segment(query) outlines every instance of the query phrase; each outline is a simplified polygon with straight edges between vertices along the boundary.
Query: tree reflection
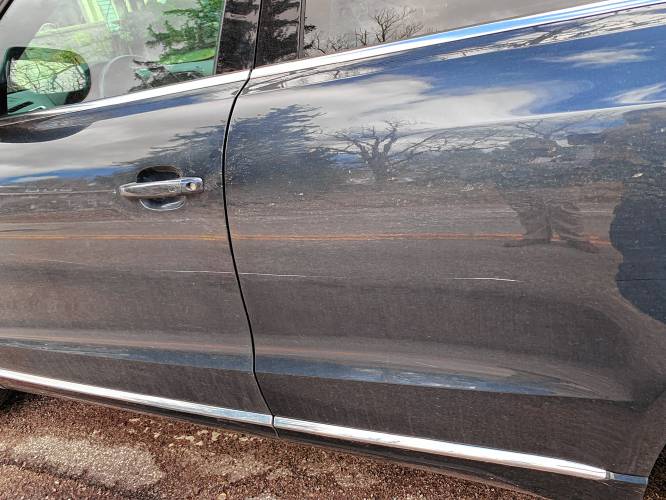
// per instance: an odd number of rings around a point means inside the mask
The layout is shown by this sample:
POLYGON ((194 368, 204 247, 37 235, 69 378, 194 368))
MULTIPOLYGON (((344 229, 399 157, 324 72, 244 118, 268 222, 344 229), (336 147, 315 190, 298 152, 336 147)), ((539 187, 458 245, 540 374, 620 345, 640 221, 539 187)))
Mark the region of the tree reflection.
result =
MULTIPOLYGON (((402 10, 391 8, 386 8, 382 9, 373 15, 371 19, 376 25, 376 30, 373 34, 377 43, 383 43, 412 37, 421 32, 424 27, 424 23, 413 20, 417 10, 411 8, 403 7, 402 10)), ((366 35, 365 40, 368 40, 366 35)))
POLYGON ((331 135, 330 139, 334 144, 327 146, 328 150, 349 159, 371 171, 375 182, 380 185, 407 175, 427 175, 431 181, 434 176, 441 177, 447 175, 450 164, 443 159, 451 159, 454 155, 475 151, 482 153, 486 144, 497 132, 491 129, 463 131, 457 130, 438 130, 431 133, 414 123, 393 120, 384 122, 383 127, 371 126, 339 131, 331 135), (436 165, 434 169, 428 167, 436 165))
POLYGON ((306 56, 312 56, 322 54, 334 53, 339 51, 396 41, 413 37, 423 32, 425 24, 417 20, 417 11, 412 8, 404 7, 400 9, 387 7, 379 10, 368 17, 369 26, 361 25, 352 32, 323 35, 317 26, 306 24, 304 50, 306 56))
POLYGON ((269 64, 295 58, 298 53, 301 0, 269 0, 262 2, 261 13, 261 22, 259 28, 257 46, 258 65, 269 64))
POLYGON ((249 67, 254 59, 257 26, 260 6, 260 0, 225 0, 225 12, 217 62, 217 73, 241 70, 249 67))
MULTIPOLYGON (((164 11, 163 30, 159 31, 152 24, 147 28, 150 38, 145 42, 148 47, 162 47, 161 59, 176 62, 192 60, 194 51, 205 51, 214 52, 217 45, 220 25, 220 17, 224 0, 196 0, 193 5, 181 8, 174 8, 164 11), (176 18, 176 25, 174 25, 170 18, 176 18)), ((201 53, 199 58, 210 58, 211 54, 201 53)))
POLYGON ((328 148, 330 151, 355 157, 364 165, 371 170, 377 183, 383 183, 401 172, 404 166, 421 155, 439 150, 441 146, 436 140, 440 133, 429 135, 424 138, 418 138, 416 133, 400 132, 400 128, 404 126, 406 122, 392 121, 387 121, 383 130, 379 130, 374 126, 365 128, 363 127, 356 131, 342 131, 334 134, 333 138, 343 144, 341 147, 332 146, 328 148))
POLYGON ((331 151, 321 146, 312 146, 322 131, 313 121, 320 115, 316 108, 306 106, 293 105, 282 108, 273 109, 263 116, 239 119, 233 122, 230 131, 234 146, 229 148, 227 161, 230 168, 227 181, 244 185, 267 184, 297 188, 307 187, 315 189, 328 189, 330 183, 341 175, 341 171, 336 168, 331 151), (252 151, 251 159, 246 153, 252 151))

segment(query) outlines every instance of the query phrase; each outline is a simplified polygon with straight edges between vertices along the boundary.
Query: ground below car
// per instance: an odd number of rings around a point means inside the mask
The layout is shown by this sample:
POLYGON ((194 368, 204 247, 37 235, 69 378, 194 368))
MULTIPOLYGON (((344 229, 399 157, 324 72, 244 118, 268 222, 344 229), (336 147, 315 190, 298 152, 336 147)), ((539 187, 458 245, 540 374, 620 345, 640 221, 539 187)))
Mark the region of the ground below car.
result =
MULTIPOLYGON (((256 499, 308 498, 383 499, 476 499, 529 500, 526 495, 361 457, 210 428, 70 401, 20 394, 10 405, 0 410, 0 498, 35 498, 145 498, 256 499)), ((666 463, 661 463, 646 498, 650 500, 666 499, 666 463)))

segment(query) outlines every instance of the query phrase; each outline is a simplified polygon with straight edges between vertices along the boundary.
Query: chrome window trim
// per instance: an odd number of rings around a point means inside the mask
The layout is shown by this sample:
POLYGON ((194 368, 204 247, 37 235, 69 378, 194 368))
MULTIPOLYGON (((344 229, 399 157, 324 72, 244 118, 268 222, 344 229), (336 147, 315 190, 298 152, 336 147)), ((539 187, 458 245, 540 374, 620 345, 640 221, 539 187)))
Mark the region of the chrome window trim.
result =
POLYGON ((0 125, 4 122, 18 123, 22 121, 40 117, 66 114, 115 106, 134 103, 156 98, 170 96, 209 88, 226 84, 247 81, 250 75, 249 69, 226 74, 213 76, 169 85, 153 89, 143 90, 128 94, 82 102, 83 103, 62 106, 40 111, 18 115, 6 115, 0 118, 0 125))
POLYGON ((350 428, 275 416, 273 425, 278 430, 284 430, 353 442, 399 449, 461 459, 527 469, 576 477, 594 481, 625 480, 641 484, 647 484, 647 479, 640 476, 621 476, 597 467, 571 461, 530 454, 428 439, 350 428))
POLYGON ((65 392, 90 396, 159 408, 166 410, 191 414, 218 419, 270 427, 272 423, 272 415, 217 407, 208 405, 111 389, 55 379, 7 370, 0 369, 0 380, 11 381, 65 392))
POLYGON ((252 77, 258 78, 375 57, 436 45, 514 30, 604 14, 608 14, 623 10, 662 4, 666 0, 606 0, 599 2, 533 15, 478 25, 391 43, 261 67, 251 70, 243 70, 165 86, 124 95, 94 100, 72 105, 68 105, 22 115, 0 116, 0 124, 7 122, 14 123, 38 117, 66 114, 126 104, 193 91, 205 89, 220 85, 245 81, 252 77))
POLYGON ((9 5, 10 4, 10 0, 0 0, 0 21, 2 17, 3 16, 6 9, 9 5))
POLYGON ((589 4, 551 11, 544 13, 481 24, 395 42, 336 53, 259 67, 252 70, 251 77, 261 78, 324 66, 352 62, 362 59, 382 56, 447 43, 526 28, 573 20, 597 15, 610 14, 624 10, 661 4, 665 0, 606 0, 589 4))

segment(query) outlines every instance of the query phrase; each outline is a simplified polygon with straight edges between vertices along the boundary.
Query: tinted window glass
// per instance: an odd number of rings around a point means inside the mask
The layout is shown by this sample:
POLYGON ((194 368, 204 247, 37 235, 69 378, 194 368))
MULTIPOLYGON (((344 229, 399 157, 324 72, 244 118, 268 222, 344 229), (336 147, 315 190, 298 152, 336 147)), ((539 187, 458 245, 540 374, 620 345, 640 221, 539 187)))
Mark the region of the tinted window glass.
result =
POLYGON ((396 41, 457 28, 559 9, 592 2, 584 0, 411 0, 307 0, 305 7, 305 22, 303 26, 303 58, 396 41))
POLYGON ((299 43, 299 26, 301 26, 301 11, 303 0, 262 0, 260 23, 258 36, 256 64, 260 66, 289 60, 297 58, 299 43))
POLYGON ((0 56, 3 62, 0 84, 0 105, 0 114, 17 114, 104 97, 114 96, 212 75, 216 72, 216 57, 224 0, 15 0, 0 22, 0 56))

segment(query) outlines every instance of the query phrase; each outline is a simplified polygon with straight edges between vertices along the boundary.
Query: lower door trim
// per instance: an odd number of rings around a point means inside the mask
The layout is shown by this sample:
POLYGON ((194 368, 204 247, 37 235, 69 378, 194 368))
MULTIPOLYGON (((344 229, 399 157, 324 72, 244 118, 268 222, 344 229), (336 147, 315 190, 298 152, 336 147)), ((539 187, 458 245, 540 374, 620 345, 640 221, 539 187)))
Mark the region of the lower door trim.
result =
POLYGON ((435 440, 351 428, 280 417, 274 417, 274 425, 276 429, 354 442, 418 452, 448 457, 522 468, 598 481, 618 480, 632 483, 647 484, 647 478, 640 476, 632 476, 616 474, 597 467, 571 461, 529 454, 435 440))
POLYGON ((54 390, 141 405, 173 411, 236 422, 270 427, 272 423, 272 415, 218 407, 197 403, 135 393, 60 380, 18 372, 0 369, 0 385, 3 381, 11 381, 54 390))
POLYGON ((14 383, 22 386, 50 389, 57 393, 67 393, 84 395, 102 399, 119 401, 144 406, 241 423, 250 424, 299 433, 353 442, 462 459, 565 475, 596 481, 619 481, 643 485, 647 484, 648 477, 618 474, 596 467, 571 461, 543 456, 429 439, 373 431, 326 424, 239 410, 224 408, 197 403, 135 393, 72 382, 7 370, 0 369, 0 385, 4 381, 9 389, 14 383))

